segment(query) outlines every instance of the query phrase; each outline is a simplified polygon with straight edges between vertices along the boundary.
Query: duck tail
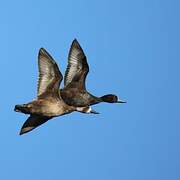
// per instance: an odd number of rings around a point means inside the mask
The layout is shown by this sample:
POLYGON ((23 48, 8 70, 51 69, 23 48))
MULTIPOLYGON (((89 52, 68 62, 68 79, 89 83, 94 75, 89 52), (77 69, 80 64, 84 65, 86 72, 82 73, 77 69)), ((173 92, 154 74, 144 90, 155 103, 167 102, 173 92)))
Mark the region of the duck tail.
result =
POLYGON ((26 114, 30 114, 30 112, 28 106, 25 104, 21 104, 23 105, 15 105, 14 111, 19 112, 26 114))

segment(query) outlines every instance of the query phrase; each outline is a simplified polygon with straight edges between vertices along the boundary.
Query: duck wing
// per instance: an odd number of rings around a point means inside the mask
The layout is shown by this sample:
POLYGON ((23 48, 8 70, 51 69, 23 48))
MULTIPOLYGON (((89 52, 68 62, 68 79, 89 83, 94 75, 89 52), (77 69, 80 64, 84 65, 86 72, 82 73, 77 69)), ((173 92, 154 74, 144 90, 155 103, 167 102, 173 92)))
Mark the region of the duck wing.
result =
POLYGON ((58 97, 60 98, 59 89, 60 84, 63 78, 63 77, 60 71, 56 62, 55 61, 47 51, 43 48, 42 47, 39 51, 38 60, 39 76, 38 85, 38 91, 37 93, 38 99, 41 98, 45 98, 49 96, 53 96, 58 97))
POLYGON ((75 39, 72 43, 70 49, 68 57, 68 65, 66 70, 65 75, 64 85, 65 87, 69 85, 73 82, 78 82, 80 88, 85 89, 85 83, 86 77, 89 71, 89 67, 87 61, 87 59, 83 51, 83 50, 77 40, 75 39))
POLYGON ((19 134, 21 135, 29 132, 41 125, 46 122, 50 119, 52 118, 47 117, 34 115, 30 115, 30 117, 26 120, 21 129, 19 134))

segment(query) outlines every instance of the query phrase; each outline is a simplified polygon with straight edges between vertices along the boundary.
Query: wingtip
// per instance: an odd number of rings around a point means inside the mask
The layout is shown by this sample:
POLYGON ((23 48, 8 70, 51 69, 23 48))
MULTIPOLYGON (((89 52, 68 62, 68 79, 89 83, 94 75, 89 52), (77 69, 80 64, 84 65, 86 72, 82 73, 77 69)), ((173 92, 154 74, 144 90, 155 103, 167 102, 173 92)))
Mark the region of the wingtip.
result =
POLYGON ((20 136, 24 134, 25 132, 24 133, 22 128, 19 133, 20 136))
POLYGON ((20 136, 33 130, 35 128, 33 127, 24 127, 26 128, 22 128, 19 133, 20 136))
POLYGON ((20 136, 24 134, 24 132, 23 134, 20 130, 19 134, 20 136))
POLYGON ((46 48, 42 47, 38 50, 42 51, 46 48))
POLYGON ((78 42, 77 38, 74 38, 73 42, 78 42))
POLYGON ((51 55, 50 54, 45 48, 41 47, 39 50, 38 57, 39 60, 41 56, 42 57, 45 57, 49 59, 53 60, 53 61, 55 64, 54 60, 55 61, 51 55))
POLYGON ((71 49, 78 49, 79 50, 84 54, 83 50, 80 44, 76 38, 75 38, 72 43, 71 45, 71 49))
POLYGON ((39 54, 43 54, 47 52, 45 48, 41 47, 39 50, 39 54))
POLYGON ((39 50, 38 57, 42 56, 42 54, 43 56, 45 51, 43 50, 45 50, 42 46, 39 50))
POLYGON ((77 39, 75 38, 72 43, 72 46, 76 46, 80 47, 80 45, 77 39))

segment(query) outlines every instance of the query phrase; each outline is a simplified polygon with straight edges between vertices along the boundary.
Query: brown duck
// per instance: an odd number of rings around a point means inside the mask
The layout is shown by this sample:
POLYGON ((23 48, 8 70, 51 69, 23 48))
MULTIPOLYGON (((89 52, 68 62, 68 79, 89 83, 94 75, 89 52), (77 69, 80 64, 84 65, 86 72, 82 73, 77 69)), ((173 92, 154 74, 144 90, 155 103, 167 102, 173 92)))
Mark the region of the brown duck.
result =
POLYGON ((37 99, 29 103, 21 105, 17 105, 15 106, 15 110, 16 112, 20 112, 26 114, 30 114, 30 116, 23 125, 21 129, 20 134, 21 135, 30 131, 31 131, 42 124, 55 117, 70 113, 74 111, 77 111, 85 113, 97 113, 90 108, 92 107, 79 107, 68 105, 65 103, 61 96, 59 89, 60 84, 63 78, 58 66, 55 61, 45 49, 41 48, 39 52, 38 58, 39 76, 38 86, 37 99))
POLYGON ((65 73, 64 84, 64 88, 60 90, 61 96, 65 102, 69 105, 73 106, 77 106, 81 107, 93 105, 101 102, 114 103, 125 103, 125 101, 120 100, 119 101, 117 96, 113 94, 108 94, 101 97, 97 97, 93 95, 86 90, 86 86, 85 83, 87 75, 89 71, 89 66, 87 62, 87 59, 83 51, 83 50, 77 40, 75 39, 72 43, 69 53, 68 58, 68 65, 65 73))

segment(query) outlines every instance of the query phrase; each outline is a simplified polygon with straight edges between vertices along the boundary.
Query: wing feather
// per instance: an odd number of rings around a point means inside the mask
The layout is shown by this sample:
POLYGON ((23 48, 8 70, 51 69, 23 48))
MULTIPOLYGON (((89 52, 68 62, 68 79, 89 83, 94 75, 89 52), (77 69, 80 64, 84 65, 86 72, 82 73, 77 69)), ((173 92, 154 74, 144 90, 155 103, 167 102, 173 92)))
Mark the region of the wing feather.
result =
POLYGON ((30 117, 26 120, 21 129, 20 134, 21 135, 25 133, 27 133, 31 131, 41 125, 48 121, 48 120, 52 118, 48 117, 34 115, 30 115, 30 117))
POLYGON ((68 58, 68 65, 65 74, 65 78, 64 83, 65 87, 76 79, 77 80, 79 80, 79 83, 83 83, 84 89, 85 87, 85 80, 87 75, 89 71, 89 68, 86 57, 83 51, 83 50, 77 40, 75 39, 72 43, 69 53, 68 58), (80 81, 81 80, 83 81, 80 81))
POLYGON ((60 85, 60 83, 62 80, 62 75, 60 71, 59 70, 58 66, 55 61, 47 51, 43 48, 42 47, 39 51, 38 60, 39 74, 38 87, 38 91, 37 95, 39 99, 42 95, 47 94, 53 93, 57 93, 60 85))

